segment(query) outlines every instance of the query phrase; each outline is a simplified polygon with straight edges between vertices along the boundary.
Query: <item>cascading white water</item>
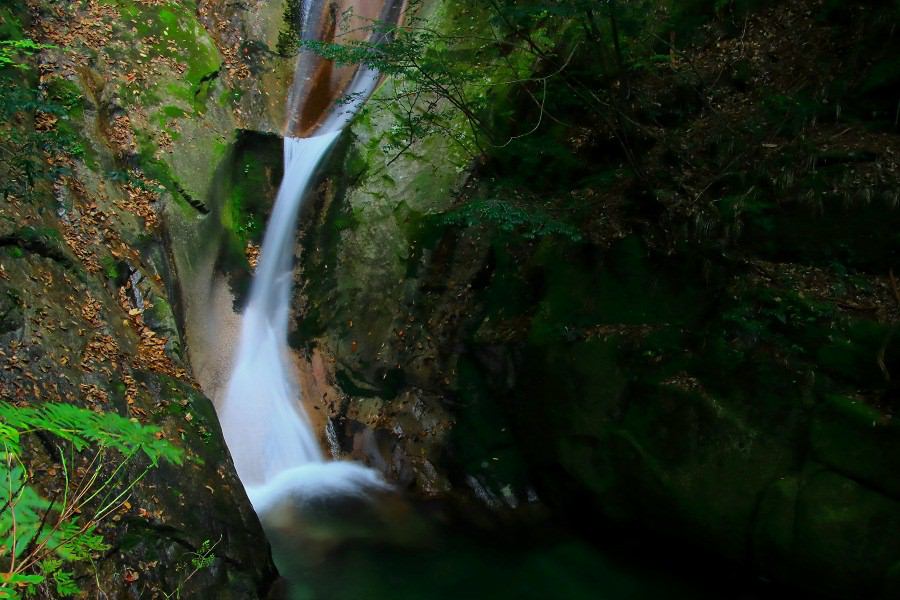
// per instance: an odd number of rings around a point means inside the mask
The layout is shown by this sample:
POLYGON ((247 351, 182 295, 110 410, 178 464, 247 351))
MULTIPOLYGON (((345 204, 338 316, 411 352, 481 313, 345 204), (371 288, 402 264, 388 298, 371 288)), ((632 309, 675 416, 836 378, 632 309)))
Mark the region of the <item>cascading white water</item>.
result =
POLYGON ((294 228, 301 197, 317 165, 335 139, 336 133, 305 139, 285 138, 285 175, 274 206, 248 303, 243 314, 241 337, 235 364, 221 411, 220 420, 240 478, 248 488, 263 484, 273 476, 297 463, 319 462, 324 459, 304 416, 295 406, 297 398, 296 386, 285 350, 292 269, 294 228))
POLYGON ((233 369, 219 413, 221 425, 238 474, 256 511, 261 514, 283 501, 337 494, 350 494, 387 486, 376 472, 355 463, 325 461, 313 431, 300 404, 300 391, 294 376, 287 344, 296 221, 305 195, 320 163, 339 136, 342 127, 373 88, 377 78, 375 73, 361 69, 351 86, 352 101, 344 104, 327 120, 320 135, 309 138, 285 138, 284 153, 285 172, 266 231, 259 262, 243 317, 240 341, 233 369))
MULTIPOLYGON (((377 472, 355 463, 326 461, 300 401, 301 397, 287 343, 296 223, 304 199, 320 164, 339 136, 342 129, 374 90, 379 78, 378 72, 363 67, 358 69, 344 92, 344 100, 320 121, 315 137, 305 138, 286 137, 284 143, 285 172, 265 234, 260 259, 242 319, 239 346, 223 399, 218 404, 219 419, 238 474, 257 513, 262 515, 284 502, 302 502, 310 498, 342 494, 359 494, 388 486, 377 472)), ((289 132, 296 130, 296 118, 302 111, 302 87, 308 80, 308 66, 299 59, 295 75, 295 81, 287 99, 289 132)), ((399 23, 404 0, 385 0, 381 10, 381 22, 399 23)), ((303 3, 304 37, 317 29, 312 26, 313 6, 322 9, 324 5, 312 0, 303 3)), ((385 39, 384 34, 376 34, 370 41, 379 42, 385 39)))

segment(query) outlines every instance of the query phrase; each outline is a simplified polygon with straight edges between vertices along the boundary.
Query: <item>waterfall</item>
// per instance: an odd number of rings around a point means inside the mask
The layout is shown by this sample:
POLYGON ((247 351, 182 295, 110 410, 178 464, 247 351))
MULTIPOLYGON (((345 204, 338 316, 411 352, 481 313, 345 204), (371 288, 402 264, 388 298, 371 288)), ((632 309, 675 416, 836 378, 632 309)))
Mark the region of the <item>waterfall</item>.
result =
POLYGON ((292 279, 296 220, 306 193, 319 165, 340 134, 339 129, 309 138, 284 138, 285 172, 266 231, 260 259, 243 317, 240 339, 235 362, 219 413, 223 433, 239 476, 256 511, 262 514, 279 502, 287 500, 301 501, 315 496, 358 493, 371 488, 382 488, 386 485, 377 473, 363 466, 347 462, 325 462, 316 437, 300 404, 300 390, 294 375, 287 339, 292 279))
POLYGON ((285 138, 285 173, 266 232, 261 256, 243 317, 239 346, 220 415, 223 430, 239 476, 247 487, 262 485, 278 473, 297 464, 323 461, 323 457, 305 416, 296 404, 298 399, 297 387, 287 353, 286 342, 292 272, 295 222, 303 194, 318 164, 338 135, 334 133, 306 139, 285 138))
POLYGON ((355 77, 350 90, 353 100, 340 106, 323 125, 324 133, 310 138, 284 138, 284 176, 266 230, 260 258, 243 317, 239 344, 234 365, 219 412, 221 426, 238 474, 256 511, 262 514, 281 501, 302 501, 311 497, 339 494, 352 494, 387 486, 376 472, 357 464, 346 462, 326 462, 300 401, 300 389, 294 375, 287 339, 291 295, 296 221, 304 198, 320 164, 341 133, 342 128, 378 81, 376 74, 363 68, 355 77))
MULTIPOLYGON (((242 319, 239 343, 224 397, 217 407, 224 436, 238 474, 257 513, 262 516, 284 502, 301 503, 312 498, 341 494, 358 495, 388 486, 378 473, 359 464, 341 461, 326 461, 301 403, 301 395, 287 341, 292 283, 296 221, 318 168, 346 125, 377 86, 379 76, 377 72, 364 67, 357 69, 342 91, 344 98, 318 121, 313 137, 290 137, 298 128, 297 117, 301 112, 312 63, 305 63, 301 54, 295 72, 295 80, 286 100, 288 109, 287 136, 284 141, 284 176, 266 229, 259 261, 242 319)), ((319 17, 311 11, 324 9, 326 5, 315 0, 307 0, 303 6, 304 36, 310 36, 319 17)), ((379 13, 382 21, 398 23, 404 0, 384 0, 379 13)))

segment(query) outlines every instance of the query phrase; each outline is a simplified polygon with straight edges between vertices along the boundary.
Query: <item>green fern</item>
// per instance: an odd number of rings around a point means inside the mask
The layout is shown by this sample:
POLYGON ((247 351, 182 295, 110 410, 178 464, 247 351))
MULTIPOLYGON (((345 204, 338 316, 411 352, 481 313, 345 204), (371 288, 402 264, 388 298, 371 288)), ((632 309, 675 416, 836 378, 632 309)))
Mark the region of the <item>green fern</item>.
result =
POLYGON ((0 578, 3 578, 0 582, 0 600, 19 600, 21 597, 19 590, 24 588, 30 593, 34 593, 36 586, 44 581, 44 575, 30 575, 18 573, 10 574, 0 573, 0 578))
POLYGON ((49 403, 36 407, 19 407, 0 401, 0 546, 0 600, 13 600, 37 593, 38 587, 52 583, 57 595, 64 597, 76 595, 81 592, 71 571, 63 567, 85 561, 110 548, 96 531, 98 523, 120 507, 138 481, 162 460, 181 465, 184 452, 159 436, 159 429, 110 413, 100 413, 70 405, 49 403), (60 463, 65 480, 63 498, 46 499, 31 485, 28 470, 21 458, 23 435, 42 431, 70 443, 73 450, 94 449, 94 458, 90 464, 91 472, 76 485, 70 479, 70 466, 60 449, 60 463), (150 464, 136 477, 130 478, 125 467, 139 456, 144 456, 150 464), (110 453, 118 456, 109 475, 101 475, 105 459, 110 453))
POLYGON ((17 60, 15 56, 22 55, 30 56, 41 50, 55 48, 55 46, 37 43, 30 39, 7 40, 0 40, 0 67, 11 66, 18 68, 27 68, 27 65, 17 60))
POLYGON ((558 236, 576 242, 581 240, 581 235, 578 229, 569 224, 554 218, 542 211, 532 208, 524 208, 496 199, 470 201, 458 208, 443 215, 440 220, 442 224, 468 227, 486 225, 505 233, 517 234, 527 239, 534 239, 549 236, 558 236))
POLYGON ((0 401, 0 420, 4 421, 0 429, 0 443, 5 443, 10 451, 17 454, 20 450, 18 441, 21 434, 37 431, 50 433, 72 443, 79 451, 93 444, 119 451, 126 455, 138 451, 143 452, 154 466, 161 459, 180 465, 183 459, 182 451, 165 440, 157 438, 158 429, 135 422, 112 413, 99 413, 67 404, 48 403, 37 407, 19 407, 0 401))
POLYGON ((52 574, 57 594, 63 597, 68 597, 73 596, 81 592, 74 580, 74 576, 71 572, 60 569, 56 569, 52 574))

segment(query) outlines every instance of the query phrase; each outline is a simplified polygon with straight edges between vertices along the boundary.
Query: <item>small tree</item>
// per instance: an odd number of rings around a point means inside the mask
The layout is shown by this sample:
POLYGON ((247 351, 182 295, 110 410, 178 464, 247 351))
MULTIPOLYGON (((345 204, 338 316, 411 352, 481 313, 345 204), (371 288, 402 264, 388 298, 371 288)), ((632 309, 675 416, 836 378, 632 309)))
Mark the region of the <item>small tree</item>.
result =
POLYGON ((397 118, 392 137, 397 141, 385 149, 401 153, 409 149, 415 141, 434 134, 450 138, 472 154, 480 154, 536 132, 543 124, 555 119, 548 107, 548 88, 555 85, 592 113, 604 114, 613 120, 622 109, 613 95, 595 85, 592 77, 624 77, 633 66, 627 54, 626 42, 637 43, 623 34, 623 23, 649 10, 645 0, 638 1, 626 11, 616 0, 464 0, 454 9, 460 13, 457 23, 438 32, 414 14, 421 1, 412 0, 402 24, 371 22, 367 40, 342 43, 340 34, 335 42, 302 39, 300 46, 339 64, 358 64, 378 71, 392 82, 392 90, 370 101, 371 110, 389 111, 397 118), (533 121, 510 126, 511 111, 504 99, 519 95, 534 103, 538 113, 533 121), (590 65, 589 74, 571 72, 570 66, 578 61, 590 65), (458 127, 458 116, 462 116, 465 127, 458 127))

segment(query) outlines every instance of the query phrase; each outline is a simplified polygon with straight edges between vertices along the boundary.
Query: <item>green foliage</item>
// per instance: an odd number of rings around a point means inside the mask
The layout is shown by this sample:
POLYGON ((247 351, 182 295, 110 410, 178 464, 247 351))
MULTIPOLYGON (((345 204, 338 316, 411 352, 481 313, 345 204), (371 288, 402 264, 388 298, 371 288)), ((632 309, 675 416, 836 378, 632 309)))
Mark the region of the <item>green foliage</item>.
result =
POLYGON ((0 145, 7 151, 0 153, 0 192, 4 197, 10 195, 27 196, 39 179, 55 179, 65 168, 49 166, 44 157, 65 154, 76 156, 83 154, 84 150, 79 134, 66 122, 71 113, 81 109, 81 98, 72 88, 58 87, 51 91, 51 95, 34 87, 25 75, 18 73, 13 77, 0 76, 0 117, 5 125, 0 128, 0 145), (55 126, 48 130, 37 132, 33 124, 37 114, 55 121, 55 126))
POLYGON ((78 594, 81 590, 77 585, 71 572, 62 570, 58 568, 51 571, 55 587, 57 594, 63 597, 69 597, 78 594))
POLYGON ((0 587, 0 598, 19 599, 23 590, 26 595, 38 594, 38 587, 51 582, 57 595, 65 597, 81 593, 72 571, 65 567, 88 561, 109 548, 97 530, 99 523, 122 505, 135 485, 161 460, 181 464, 183 452, 160 437, 158 429, 109 413, 100 413, 66 404, 45 404, 38 407, 19 407, 0 401, 0 489, 0 587), (25 436, 38 432, 49 434, 68 444, 70 453, 59 447, 63 483, 61 492, 48 499, 33 484, 23 457, 25 436), (130 476, 128 467, 142 455, 150 463, 136 476, 130 476), (93 452, 91 460, 76 469, 76 453, 93 452), (104 462, 110 454, 117 456, 109 465, 104 462))
MULTIPOLYGON (((451 44, 449 39, 413 20, 413 26, 396 27, 385 23, 369 26, 369 40, 340 44, 311 40, 301 40, 300 46, 340 65, 357 64, 377 71, 393 80, 393 93, 375 98, 370 102, 369 110, 386 111, 395 117, 391 137, 395 140, 387 151, 397 148, 402 153, 416 141, 432 135, 446 135, 473 152, 471 136, 492 135, 484 113, 488 108, 485 95, 477 89, 496 85, 485 71, 471 68, 477 54, 491 51, 491 43, 478 43, 471 47, 462 47, 458 44, 451 44), (457 115, 462 115, 468 124, 468 128, 461 128, 456 122, 457 115)), ((349 95, 341 101, 350 102, 355 99, 349 95)), ((516 76, 526 75, 517 71, 516 76)))
POLYGON ((279 33, 276 45, 276 51, 283 56, 290 56, 294 54, 299 50, 302 21, 302 4, 301 0, 287 0, 284 11, 283 18, 283 28, 279 33))
POLYGON ((676 40, 682 45, 697 38, 701 31, 702 26, 715 20, 735 31, 741 28, 748 13, 761 8, 770 3, 770 0, 677 0, 672 3, 670 26, 672 31, 676 34, 676 40))
POLYGON ((37 43, 30 39, 16 39, 14 40, 0 40, 0 68, 8 66, 23 69, 28 67, 28 65, 17 60, 17 56, 29 56, 42 50, 55 48, 55 46, 37 43))
POLYGON ((27 575, 19 573, 12 574, 0 573, 0 578, 3 578, 0 582, 0 600, 18 600, 21 596, 18 591, 23 588, 27 589, 31 594, 35 589, 36 585, 41 583, 45 580, 43 575, 27 575))
POLYGON ((214 562, 215 558, 212 552, 214 548, 218 543, 214 544, 208 539, 203 541, 200 548, 195 552, 191 554, 191 565, 196 571, 210 567, 214 562))
POLYGON ((173 598, 180 599, 184 587, 191 578, 199 572, 212 566, 216 559, 214 552, 215 549, 221 541, 221 537, 214 543, 208 539, 204 540, 201 545, 197 550, 188 553, 189 560, 189 564, 185 563, 179 564, 175 569, 179 571, 186 570, 189 566, 192 570, 185 575, 179 582, 177 588, 173 592, 165 594, 167 600, 173 598))
POLYGON ((28 475, 23 465, 15 463, 17 457, 9 451, 0 456, 0 479, 5 493, 0 494, 0 500, 4 505, 0 515, 0 561, 9 561, 9 565, 0 574, 0 578, 10 574, 17 575, 0 582, 0 598, 18 598, 15 586, 26 584, 30 592, 34 592, 34 586, 51 577, 60 596, 70 596, 79 592, 71 573, 62 569, 63 563, 89 560, 93 553, 105 551, 108 547, 95 531, 95 525, 84 525, 74 516, 56 526, 48 526, 47 522, 51 514, 60 512, 63 508, 59 503, 43 498, 34 487, 28 484, 28 475), (53 555, 59 558, 41 560, 36 566, 33 557, 36 551, 45 555, 53 555), (31 574, 25 573, 28 568, 35 568, 38 572, 31 574), (27 565, 17 570, 16 560, 27 565))
MULTIPOLYGON (((648 14, 664 13, 659 4, 642 0, 630 3, 583 0, 490 0, 486 2, 464 0, 440 16, 438 26, 407 14, 401 27, 380 22, 370 26, 367 40, 338 43, 304 40, 300 47, 341 65, 356 64, 382 73, 389 81, 367 104, 366 111, 386 113, 394 118, 390 128, 382 138, 382 150, 391 156, 388 165, 427 137, 448 140, 470 157, 485 156, 504 178, 542 182, 548 191, 587 177, 584 161, 572 155, 570 140, 572 132, 566 120, 600 119, 610 122, 630 164, 636 160, 629 138, 632 120, 611 81, 639 68, 648 50, 656 45, 660 27, 648 14)), ((528 214, 534 207, 485 201, 447 217, 454 223, 492 222, 502 231, 519 230, 527 237, 558 235, 577 240, 577 231, 538 212, 528 214)))
POLYGON ((68 404, 47 403, 38 407, 19 407, 0 401, 0 417, 5 425, 0 431, 0 443, 6 444, 9 451, 16 453, 21 451, 17 441, 22 432, 43 431, 54 435, 72 443, 77 452, 96 444, 128 454, 140 451, 155 465, 162 459, 180 465, 183 457, 182 451, 165 440, 157 438, 158 429, 122 417, 112 413, 101 413, 87 410, 68 404), (9 433, 8 437, 1 437, 4 432, 9 433))
POLYGON ((798 94, 794 96, 775 93, 763 98, 763 106, 770 114, 774 121, 782 121, 785 134, 796 135, 812 122, 823 108, 818 100, 805 93, 798 94))
POLYGON ((556 219, 544 212, 533 208, 525 208, 495 199, 471 201, 441 217, 442 224, 471 227, 482 225, 493 227, 504 233, 513 233, 527 239, 533 239, 550 236, 559 236, 574 242, 581 241, 581 233, 572 225, 556 219))

